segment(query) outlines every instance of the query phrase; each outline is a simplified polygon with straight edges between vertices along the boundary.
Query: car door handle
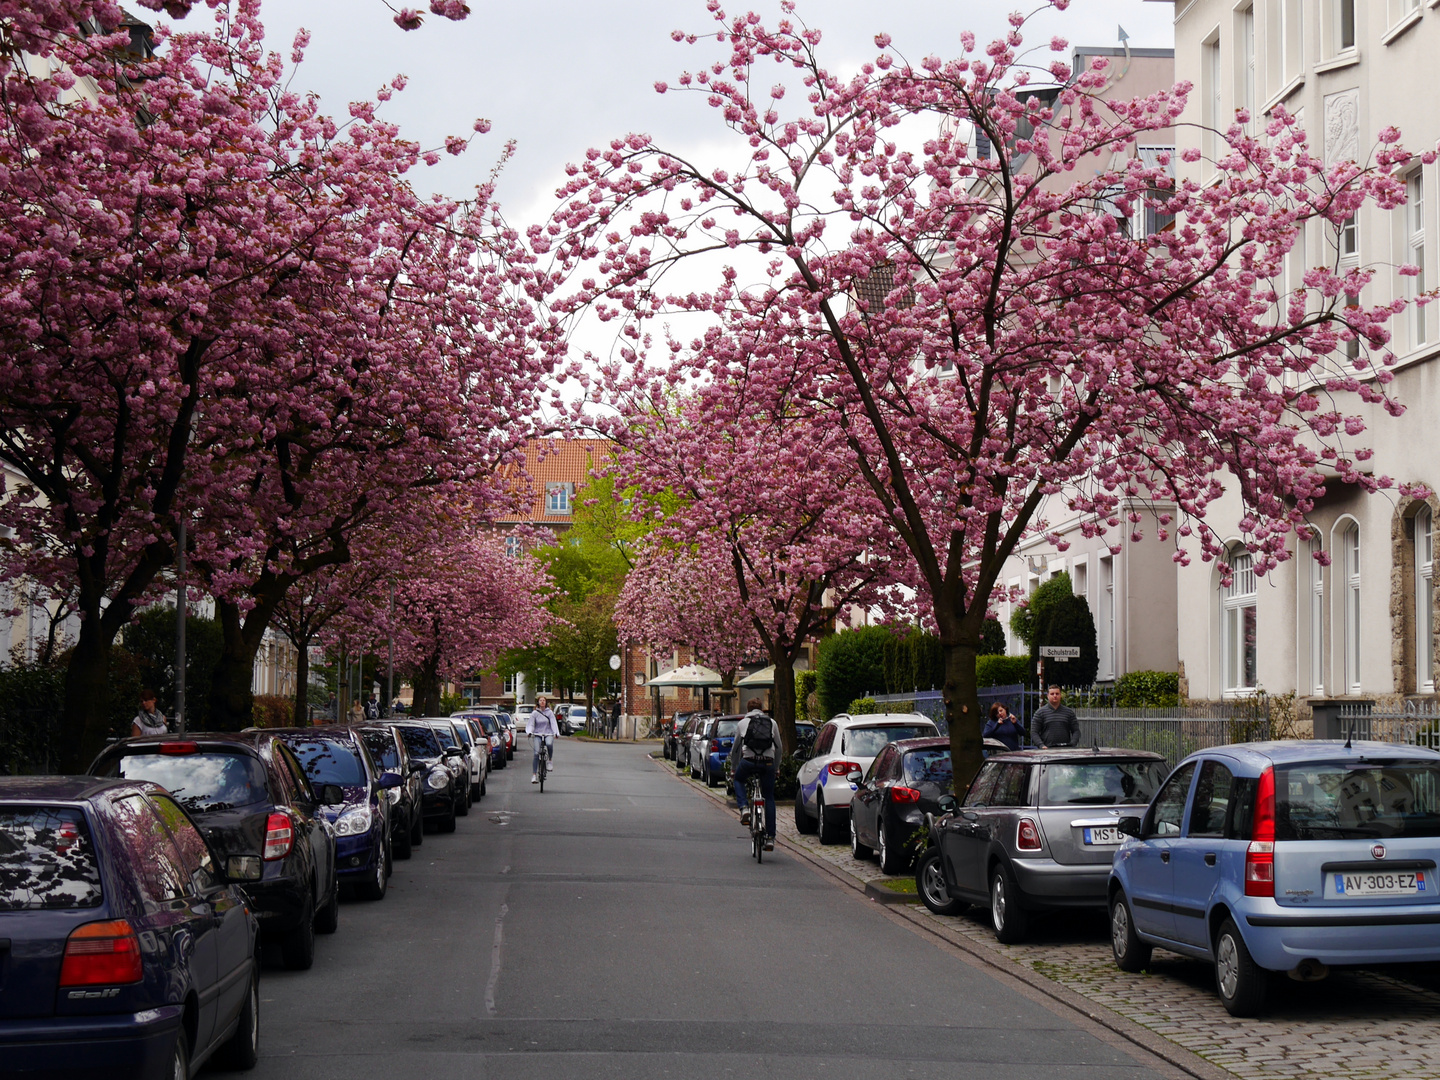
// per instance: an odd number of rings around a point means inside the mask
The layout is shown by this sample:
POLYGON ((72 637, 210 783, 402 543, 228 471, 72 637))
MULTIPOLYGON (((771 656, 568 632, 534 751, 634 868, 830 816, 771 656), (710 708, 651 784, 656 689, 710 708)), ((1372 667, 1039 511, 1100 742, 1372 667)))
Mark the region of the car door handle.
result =
POLYGON ((1160 858, 1162 862, 1168 864, 1170 860, 1170 851, 1162 851, 1160 854, 1160 858))
POLYGON ((1212 867, 1216 865, 1217 859, 1216 853, 1205 853, 1204 860, 1206 865, 1212 867))

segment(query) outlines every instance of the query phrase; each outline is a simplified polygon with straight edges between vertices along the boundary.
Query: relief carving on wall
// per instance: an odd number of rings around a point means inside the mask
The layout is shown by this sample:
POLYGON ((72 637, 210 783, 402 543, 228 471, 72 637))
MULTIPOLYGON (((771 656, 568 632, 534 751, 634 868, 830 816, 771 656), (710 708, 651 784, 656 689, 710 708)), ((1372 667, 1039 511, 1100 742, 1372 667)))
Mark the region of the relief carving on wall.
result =
POLYGON ((1358 161, 1359 124, 1358 111, 1358 88, 1329 95, 1324 97, 1325 161, 1327 166, 1343 161, 1358 161))

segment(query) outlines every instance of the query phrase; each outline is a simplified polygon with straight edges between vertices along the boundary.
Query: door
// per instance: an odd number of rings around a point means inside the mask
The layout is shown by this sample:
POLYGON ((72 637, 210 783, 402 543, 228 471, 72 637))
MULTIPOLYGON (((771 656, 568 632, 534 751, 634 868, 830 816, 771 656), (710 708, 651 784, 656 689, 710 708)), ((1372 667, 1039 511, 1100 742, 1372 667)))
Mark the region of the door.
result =
POLYGON ((1209 942, 1206 914, 1212 897, 1220 881, 1222 848, 1225 843, 1227 817, 1235 785, 1233 773, 1219 760, 1206 760, 1201 763, 1192 798, 1184 836, 1172 842, 1173 902, 1176 940, 1208 948, 1209 942))
POLYGON ((883 803, 885 785, 890 778, 888 770, 898 757, 888 745, 872 762, 870 767, 852 799, 852 819, 857 836, 863 844, 872 848, 878 845, 879 816, 883 803))
POLYGON ((1168 778, 1144 819, 1140 842, 1124 846, 1120 853, 1124 868, 1123 876, 1136 928, 1153 936, 1174 940, 1176 931, 1173 909, 1173 887, 1172 846, 1180 835, 1188 793, 1197 767, 1193 762, 1183 766, 1168 778))
POLYGON ((284 773, 288 794, 287 803, 295 828, 294 847, 304 847, 306 860, 311 869, 316 909, 322 908, 328 900, 335 873, 334 846, 329 824, 319 812, 318 801, 302 769, 287 747, 277 741, 272 746, 275 766, 284 773))
POLYGON ((977 874, 975 866, 980 857, 978 853, 988 845, 990 805, 1007 766, 998 762, 986 762, 982 767, 968 790, 959 810, 950 817, 942 831, 941 844, 948 884, 961 892, 974 895, 986 892, 989 885, 984 882, 984 867, 977 874), (983 829, 986 837, 982 840, 979 834, 983 829))
POLYGON ((820 731, 812 757, 802 764, 797 775, 797 782, 800 787, 802 802, 813 815, 816 809, 816 793, 820 772, 828 763, 825 759, 829 754, 836 735, 836 726, 832 723, 827 723, 820 731))

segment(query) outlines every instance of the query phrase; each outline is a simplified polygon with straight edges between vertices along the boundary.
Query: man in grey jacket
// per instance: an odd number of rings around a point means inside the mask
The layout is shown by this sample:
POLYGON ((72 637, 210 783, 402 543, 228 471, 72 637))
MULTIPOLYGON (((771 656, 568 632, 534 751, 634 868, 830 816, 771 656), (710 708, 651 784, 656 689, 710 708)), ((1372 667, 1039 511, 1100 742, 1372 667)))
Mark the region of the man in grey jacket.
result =
POLYGON ((752 775, 759 775, 766 819, 766 834, 765 851, 773 850, 776 825, 774 793, 778 760, 783 752, 778 725, 762 710, 758 698, 748 702, 749 710, 739 723, 732 743, 729 760, 732 766, 735 792, 743 823, 748 824, 751 812, 759 812, 747 804, 746 785, 752 775))
POLYGON ((1047 704, 1038 709, 1032 716, 1031 727, 1032 738, 1045 748, 1078 746, 1081 732, 1077 716, 1073 710, 1063 704, 1063 692, 1060 687, 1052 685, 1048 689, 1047 704))

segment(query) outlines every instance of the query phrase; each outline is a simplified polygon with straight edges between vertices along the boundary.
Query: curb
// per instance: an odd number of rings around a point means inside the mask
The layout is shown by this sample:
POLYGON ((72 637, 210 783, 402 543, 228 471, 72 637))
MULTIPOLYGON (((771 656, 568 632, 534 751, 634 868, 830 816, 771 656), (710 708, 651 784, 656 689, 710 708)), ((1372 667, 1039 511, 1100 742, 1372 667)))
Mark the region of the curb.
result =
POLYGON ((894 890, 877 881, 869 881, 864 884, 863 893, 868 898, 882 904, 895 905, 920 902, 919 896, 915 893, 908 893, 894 890))
MULTIPOLYGON (((1201 1080, 1236 1080, 1236 1074, 1214 1064, 1112 1010, 966 938, 933 923, 910 904, 872 894, 871 883, 864 883, 788 841, 784 836, 776 836, 776 843, 818 872, 871 901, 881 904, 885 916, 904 923, 907 927, 959 953, 962 960, 988 969, 1005 983, 1018 984, 1036 997, 1046 999, 1057 1011, 1066 1014, 1080 1026, 1111 1044, 1129 1044, 1123 1048, 1170 1065, 1170 1074, 1201 1080), (1107 1040, 1097 1027, 1112 1036, 1107 1040)), ((665 761, 646 756, 665 773, 738 815, 728 804, 726 796, 693 784, 665 761)), ((884 893, 914 901, 919 897, 886 889, 884 893)))

